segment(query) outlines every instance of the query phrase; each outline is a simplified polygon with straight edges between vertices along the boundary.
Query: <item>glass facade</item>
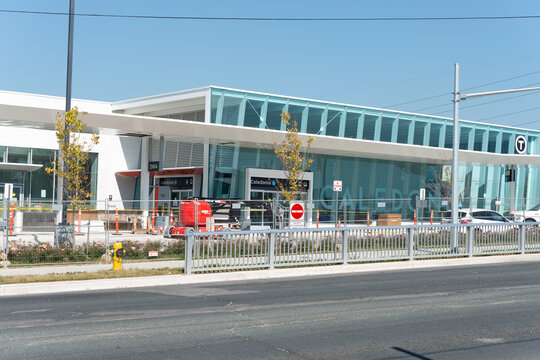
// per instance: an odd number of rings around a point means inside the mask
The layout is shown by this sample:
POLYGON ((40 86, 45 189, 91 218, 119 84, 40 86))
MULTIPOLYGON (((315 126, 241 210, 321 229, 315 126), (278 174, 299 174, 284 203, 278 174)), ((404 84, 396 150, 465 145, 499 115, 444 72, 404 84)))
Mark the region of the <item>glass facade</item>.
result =
MULTIPOLYGON (((310 170, 314 175, 313 198, 318 208, 330 210, 334 208, 333 180, 340 179, 344 182, 340 199, 356 200, 369 199, 386 201, 383 211, 399 212, 412 218, 412 213, 415 208, 415 200, 419 193, 419 188, 426 188, 428 201, 434 201, 429 207, 445 209, 445 205, 437 198, 449 196, 432 185, 442 180, 445 165, 441 164, 419 163, 315 154, 313 164, 310 170)), ((280 169, 280 164, 275 158, 272 150, 216 145, 210 145, 210 173, 215 175, 209 182, 210 189, 209 196, 216 198, 244 198, 246 168, 280 169)), ((482 208, 486 207, 495 209, 497 200, 509 198, 509 184, 504 181, 505 166, 462 165, 460 169, 460 177, 459 182, 461 207, 482 208)), ((518 178, 516 184, 516 199, 526 198, 528 203, 515 205, 518 210, 523 206, 529 208, 537 204, 540 198, 540 191, 537 181, 534 185, 529 179, 538 178, 540 171, 539 167, 517 167, 518 178)), ((373 204, 367 202, 355 201, 350 203, 349 209, 359 212, 373 210, 373 204)), ((505 204, 508 209, 511 204, 505 204)))
MULTIPOLYGON (((283 130, 280 118, 281 112, 286 111, 291 115, 291 119, 297 122, 299 130, 303 133, 418 145, 431 147, 452 148, 452 139, 453 123, 451 119, 373 109, 355 106, 334 104, 275 96, 212 88, 211 93, 211 123, 283 130)), ((527 154, 540 155, 539 132, 500 126, 461 121, 460 149, 507 154, 515 154, 514 139, 521 134, 528 139, 527 154)))
MULTIPOLYGON (((451 119, 396 112, 346 105, 342 105, 216 88, 211 88, 211 114, 210 119, 212 123, 254 127, 264 129, 285 130, 280 120, 280 112, 288 112, 302 133, 414 145, 437 148, 452 148, 453 127, 451 119)), ((385 199, 394 200, 386 210, 406 212, 411 211, 420 188, 426 188, 429 196, 446 196, 429 185, 443 177, 443 171, 450 165, 372 159, 359 157, 335 156, 315 154, 313 164, 310 170, 314 173, 313 200, 319 203, 318 208, 333 208, 332 182, 336 179, 343 180, 343 192, 339 195, 348 199, 385 199)), ((209 145, 209 196, 219 198, 244 198, 245 168, 281 169, 271 149, 260 149, 255 143, 253 148, 230 145, 209 145)), ((505 166, 475 164, 460 166, 460 206, 494 208, 498 199, 508 199, 510 195, 510 183, 505 182, 505 166)), ((461 121, 460 149, 498 154, 514 154, 514 139, 521 134, 528 139, 527 154, 540 155, 539 132, 485 124, 461 121)), ((507 205, 506 208, 532 207, 540 200, 540 168, 536 166, 517 166, 516 171, 516 198, 524 198, 532 203, 507 205)), ((360 200, 353 205, 359 210, 367 208, 360 200)))
MULTIPOLYGON (((7 146, 0 146, 0 184, 2 188, 4 183, 12 183, 17 188, 17 192, 23 195, 22 199, 25 201, 36 202, 47 202, 52 201, 54 185, 53 176, 45 171, 45 167, 50 167, 55 158, 56 150, 46 149, 27 148, 7 146), (24 170, 2 169, 2 163, 43 165, 34 171, 24 170)), ((97 188, 97 154, 89 153, 90 177, 90 190, 93 196, 94 201, 97 188)))

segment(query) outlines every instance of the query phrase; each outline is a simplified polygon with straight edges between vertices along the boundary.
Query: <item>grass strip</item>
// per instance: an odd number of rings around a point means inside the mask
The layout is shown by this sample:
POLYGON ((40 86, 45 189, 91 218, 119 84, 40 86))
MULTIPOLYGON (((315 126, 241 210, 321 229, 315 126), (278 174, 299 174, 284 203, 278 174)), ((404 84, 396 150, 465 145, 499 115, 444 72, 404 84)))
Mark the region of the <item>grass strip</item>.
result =
POLYGON ((162 269, 140 269, 120 270, 116 271, 110 270, 102 270, 94 272, 83 272, 59 274, 26 275, 0 276, 0 285, 5 284, 30 283, 50 282, 61 281, 92 280, 99 279, 122 278, 137 277, 152 276, 167 275, 184 274, 184 268, 164 268, 162 269))

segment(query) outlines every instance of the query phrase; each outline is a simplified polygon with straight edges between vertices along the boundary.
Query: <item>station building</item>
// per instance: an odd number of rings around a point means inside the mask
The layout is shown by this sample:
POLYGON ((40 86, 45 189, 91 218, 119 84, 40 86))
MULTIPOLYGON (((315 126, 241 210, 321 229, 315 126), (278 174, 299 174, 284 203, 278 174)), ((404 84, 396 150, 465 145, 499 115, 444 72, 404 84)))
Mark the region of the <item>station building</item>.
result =
MULTIPOLYGON (((100 133, 101 141, 91 155, 91 181, 93 200, 115 199, 127 209, 154 198, 153 192, 158 186, 159 198, 174 201, 191 197, 232 198, 263 200, 280 197, 275 183, 286 177, 273 152, 274 142, 284 139, 285 130, 280 114, 287 111, 297 123, 301 138, 315 137, 311 149, 314 161, 303 180, 303 197, 317 208, 330 209, 334 207, 333 180, 341 180, 344 186, 339 199, 359 200, 349 203, 360 212, 376 205, 366 199, 384 200, 384 210, 405 213, 415 208, 415 200, 422 188, 426 189, 428 197, 443 197, 449 195, 435 191, 435 183, 449 181, 452 147, 453 121, 449 118, 212 86, 115 102, 74 100, 73 105, 83 110, 88 132, 100 133)), ((459 188, 460 206, 486 208, 497 210, 529 208, 540 202, 540 131, 461 120, 459 145, 460 151, 459 188), (526 148, 516 149, 517 139, 525 140, 526 148), (515 170, 515 175, 508 177, 510 170, 515 170)), ((54 128, 57 113, 63 111, 65 98, 3 91, 0 95, 0 191, 3 183, 14 183, 19 200, 33 203, 55 201, 55 179, 43 170, 58 154, 54 128)))

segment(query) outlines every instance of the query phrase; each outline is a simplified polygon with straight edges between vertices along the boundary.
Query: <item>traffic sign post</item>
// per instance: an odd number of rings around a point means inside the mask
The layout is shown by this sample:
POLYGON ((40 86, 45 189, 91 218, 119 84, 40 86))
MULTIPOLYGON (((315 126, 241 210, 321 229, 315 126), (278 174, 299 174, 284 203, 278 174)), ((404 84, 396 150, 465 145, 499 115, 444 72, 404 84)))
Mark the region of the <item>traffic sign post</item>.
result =
POLYGON ((342 191, 342 181, 340 180, 334 180, 333 183, 333 191, 334 191, 336 195, 335 200, 335 226, 337 229, 338 223, 338 193, 342 191))
POLYGON ((289 227, 292 228, 304 228, 305 222, 305 207, 303 202, 292 202, 290 203, 289 214, 289 227))

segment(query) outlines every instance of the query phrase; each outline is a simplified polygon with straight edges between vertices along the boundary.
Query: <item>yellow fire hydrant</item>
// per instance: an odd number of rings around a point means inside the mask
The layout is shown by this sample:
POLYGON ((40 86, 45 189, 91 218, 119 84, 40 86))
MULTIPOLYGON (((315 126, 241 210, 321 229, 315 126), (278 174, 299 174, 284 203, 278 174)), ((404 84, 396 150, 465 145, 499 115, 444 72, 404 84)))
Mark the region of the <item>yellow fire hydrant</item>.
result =
POLYGON ((117 242, 113 244, 113 249, 111 250, 111 254, 113 258, 113 266, 112 270, 122 270, 122 259, 124 252, 121 242, 117 242))

